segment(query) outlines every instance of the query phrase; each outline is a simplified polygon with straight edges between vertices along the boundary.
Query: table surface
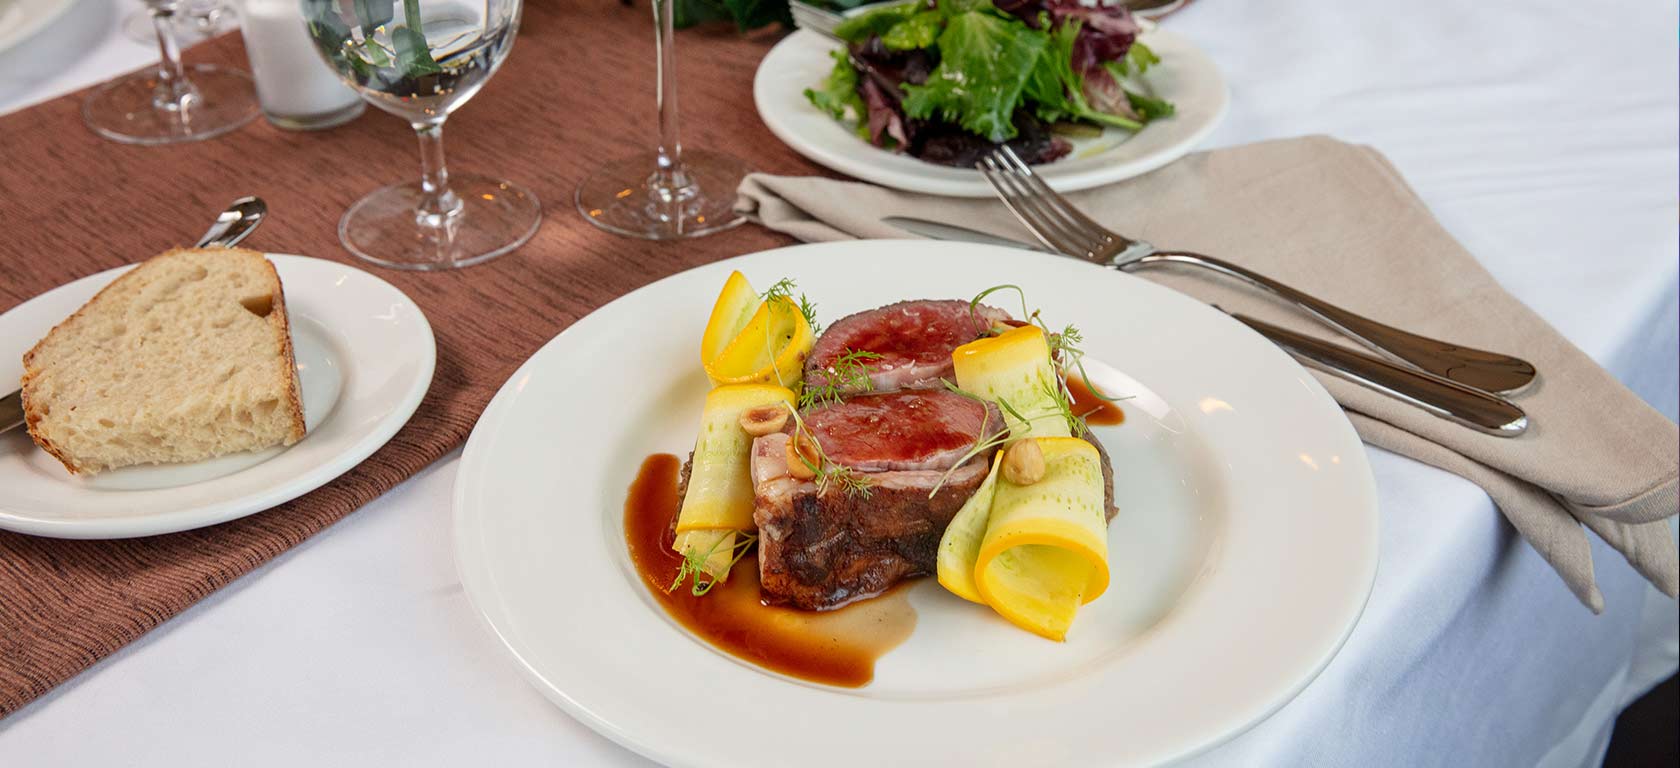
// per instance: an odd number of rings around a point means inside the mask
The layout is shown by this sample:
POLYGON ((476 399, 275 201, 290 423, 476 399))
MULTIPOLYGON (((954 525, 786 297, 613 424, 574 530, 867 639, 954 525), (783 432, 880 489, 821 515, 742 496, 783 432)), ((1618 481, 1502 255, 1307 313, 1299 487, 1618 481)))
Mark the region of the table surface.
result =
MULTIPOLYGON (((1440 219, 1511 291, 1672 419, 1680 408, 1676 201, 1680 108, 1673 4, 1624 4, 1608 15, 1585 17, 1576 2, 1495 3, 1333 4, 1280 0, 1272 3, 1196 2, 1168 23, 1206 48, 1232 81, 1232 111, 1208 146, 1317 132, 1374 145, 1392 159, 1440 219)), ((457 452, 337 525, 213 596, 0 723, 0 752, 6 765, 223 765, 349 764, 353 763, 643 765, 644 761, 565 716, 525 683, 472 613, 454 571, 448 521, 457 452)), ((1674 603, 1649 588, 1606 546, 1593 550, 1608 610, 1596 618, 1580 607, 1534 551, 1517 537, 1477 487, 1455 476, 1373 449, 1382 515, 1382 564, 1364 617, 1340 655, 1299 698, 1246 734, 1190 762, 1209 765, 1378 764, 1596 765, 1620 706, 1675 670, 1679 657, 1674 603)), ((35 40, 0 55, 0 113, 99 81, 156 57, 117 31, 133 0, 83 0, 35 40)), ((614 108, 647 109, 652 127, 652 83, 614 108)), ((549 217, 576 215, 556 204, 549 217)), ((690 32, 679 44, 706 45, 690 32)))

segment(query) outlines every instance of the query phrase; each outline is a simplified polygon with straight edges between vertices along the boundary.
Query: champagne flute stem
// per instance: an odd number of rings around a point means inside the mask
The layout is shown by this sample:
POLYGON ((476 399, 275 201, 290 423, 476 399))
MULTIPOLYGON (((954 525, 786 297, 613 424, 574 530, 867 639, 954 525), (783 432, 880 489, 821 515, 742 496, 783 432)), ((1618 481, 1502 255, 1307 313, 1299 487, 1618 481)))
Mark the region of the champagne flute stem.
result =
POLYGON ((659 139, 654 185, 658 193, 664 196, 691 185, 682 165, 679 131, 674 30, 674 0, 653 0, 655 16, 655 35, 657 70, 657 83, 656 98, 658 113, 659 139))
POLYGON ((159 81, 154 97, 154 105, 160 109, 176 112, 186 109, 195 94, 193 87, 187 79, 173 21, 176 10, 174 3, 147 3, 160 50, 159 81))
POLYGON ((442 135, 443 119, 430 122, 417 122, 412 124, 420 144, 422 176, 421 185, 423 195, 416 212, 417 220, 421 225, 435 228, 444 226, 448 219, 460 213, 464 205, 448 186, 448 175, 445 161, 442 135))

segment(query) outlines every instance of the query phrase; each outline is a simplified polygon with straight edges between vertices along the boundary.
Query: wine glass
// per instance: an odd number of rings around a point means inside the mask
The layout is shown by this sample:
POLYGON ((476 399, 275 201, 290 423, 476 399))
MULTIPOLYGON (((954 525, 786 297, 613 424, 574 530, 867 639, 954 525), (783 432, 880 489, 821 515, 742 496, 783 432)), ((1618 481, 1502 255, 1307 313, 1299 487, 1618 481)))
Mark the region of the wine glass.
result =
MULTIPOLYGON (((182 9, 178 10, 171 22, 176 38, 183 48, 188 47, 233 30, 238 24, 234 14, 229 6, 221 0, 186 0, 182 9)), ((135 10, 123 19, 122 28, 124 36, 136 42, 146 43, 155 39, 155 32, 149 11, 144 7, 135 10)))
POLYGON ((347 211, 338 224, 341 241, 353 254, 371 262, 400 269, 433 270, 463 267, 503 255, 523 244, 535 233, 542 215, 535 195, 506 181, 470 174, 448 174, 444 163, 442 127, 449 114, 473 96, 500 66, 513 46, 522 7, 518 0, 301 0, 308 31, 317 50, 344 82, 357 89, 366 102, 409 121, 419 137, 422 175, 418 181, 384 187, 363 197, 347 211))
POLYGON ((183 5, 182 0, 145 0, 161 55, 156 71, 145 70, 113 80, 93 91, 83 103, 84 122, 97 133, 118 142, 153 145, 202 140, 231 131, 250 121, 259 113, 251 77, 242 71, 210 65, 184 66, 175 33, 177 16, 183 5))
POLYGON ((656 96, 659 130, 658 145, 655 151, 608 162, 585 179, 576 190, 575 203, 588 221, 617 234, 659 240, 701 236, 732 227, 744 221, 733 209, 736 188, 749 169, 742 161, 725 154, 700 150, 683 151, 679 139, 672 0, 652 0, 655 19, 655 37, 658 77, 656 96))

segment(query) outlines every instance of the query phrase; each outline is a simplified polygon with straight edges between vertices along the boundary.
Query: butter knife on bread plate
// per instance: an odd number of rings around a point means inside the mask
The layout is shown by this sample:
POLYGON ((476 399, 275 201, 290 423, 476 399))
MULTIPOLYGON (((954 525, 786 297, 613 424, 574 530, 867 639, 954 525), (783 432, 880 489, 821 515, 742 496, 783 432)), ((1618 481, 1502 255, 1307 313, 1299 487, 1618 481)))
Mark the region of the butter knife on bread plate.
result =
MULTIPOLYGON (((247 237, 263 220, 267 213, 266 203, 260 198, 252 196, 238 199, 221 212, 210 228, 194 246, 198 248, 221 247, 232 247, 247 237)), ((0 434, 24 425, 25 419, 20 389, 0 397, 0 434)))

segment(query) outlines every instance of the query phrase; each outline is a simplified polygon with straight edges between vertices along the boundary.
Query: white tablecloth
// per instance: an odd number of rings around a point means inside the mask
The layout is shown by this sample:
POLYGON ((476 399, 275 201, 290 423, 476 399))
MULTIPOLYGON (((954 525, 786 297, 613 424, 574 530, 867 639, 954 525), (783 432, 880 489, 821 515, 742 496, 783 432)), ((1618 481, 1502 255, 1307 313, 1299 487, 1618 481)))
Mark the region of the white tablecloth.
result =
MULTIPOLYGON (((1355 3, 1201 1, 1168 23, 1206 47, 1231 79, 1233 107, 1211 146, 1320 131, 1375 146, 1391 157, 1447 227, 1513 292, 1672 419, 1677 412, 1677 164, 1676 8, 1673 3, 1479 2, 1355 3)), ((450 539, 450 494, 458 453, 0 723, 0 765, 641 765, 647 763, 568 718, 527 686, 475 618, 455 576, 450 539)), ((1256 728, 1192 762, 1207 765, 1596 765, 1619 708, 1677 668, 1675 604, 1648 588, 1613 551, 1594 549, 1607 612, 1587 613, 1471 483, 1400 457, 1372 451, 1382 510, 1382 563, 1368 608, 1342 653, 1299 698, 1256 728)), ((77 8, 32 44, 0 55, 0 113, 142 63, 150 52, 115 32, 133 0, 81 0, 77 8)), ((621 106, 651 111, 651 86, 621 106)))

